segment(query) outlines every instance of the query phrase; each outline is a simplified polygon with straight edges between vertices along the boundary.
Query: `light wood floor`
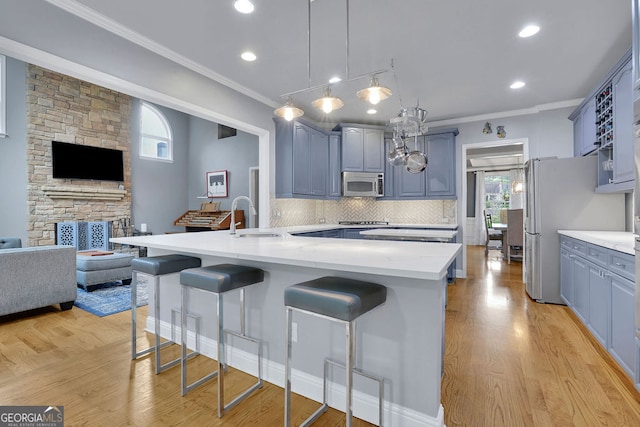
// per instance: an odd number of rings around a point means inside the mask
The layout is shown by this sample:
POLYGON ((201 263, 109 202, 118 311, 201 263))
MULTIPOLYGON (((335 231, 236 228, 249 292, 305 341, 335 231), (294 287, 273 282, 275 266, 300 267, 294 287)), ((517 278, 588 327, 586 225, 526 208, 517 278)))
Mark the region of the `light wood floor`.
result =
MULTIPOLYGON (((442 386, 442 398, 447 426, 601 426, 640 426, 640 398, 632 383, 566 307, 533 303, 523 290, 520 263, 505 264, 494 251, 485 259, 483 246, 470 246, 468 253, 468 279, 458 279, 449 289, 449 301, 447 309, 445 371, 442 386)), ((216 380, 180 398, 180 368, 174 368, 157 376, 152 373, 152 362, 149 357, 133 363, 130 359, 130 311, 100 318, 76 308, 65 312, 49 308, 16 316, 0 317, 0 405, 64 405, 66 426, 178 426, 281 426, 283 422, 283 389, 269 384, 219 420, 216 416, 216 380)), ((252 381, 251 377, 231 369, 225 382, 228 395, 252 381)), ((314 402, 295 395, 293 419, 298 423, 317 406, 314 402)), ((315 425, 322 426, 344 426, 343 414, 331 410, 315 425)), ((199 375, 211 368, 212 362, 199 357, 189 374, 199 375)), ((358 420, 356 426, 370 426, 358 420)))

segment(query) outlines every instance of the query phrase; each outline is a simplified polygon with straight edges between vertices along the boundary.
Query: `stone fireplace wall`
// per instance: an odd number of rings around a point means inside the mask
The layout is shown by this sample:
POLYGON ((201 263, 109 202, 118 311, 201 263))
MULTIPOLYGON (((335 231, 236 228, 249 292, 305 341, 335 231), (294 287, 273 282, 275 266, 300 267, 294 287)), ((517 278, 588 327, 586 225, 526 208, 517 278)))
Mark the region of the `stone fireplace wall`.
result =
POLYGON ((27 68, 27 127, 28 203, 29 219, 28 238, 30 246, 55 244, 55 223, 67 221, 113 221, 131 217, 130 130, 131 97, 126 95, 29 64, 27 68), (52 140, 122 150, 124 154, 124 183, 105 181, 52 179, 51 144, 52 140))

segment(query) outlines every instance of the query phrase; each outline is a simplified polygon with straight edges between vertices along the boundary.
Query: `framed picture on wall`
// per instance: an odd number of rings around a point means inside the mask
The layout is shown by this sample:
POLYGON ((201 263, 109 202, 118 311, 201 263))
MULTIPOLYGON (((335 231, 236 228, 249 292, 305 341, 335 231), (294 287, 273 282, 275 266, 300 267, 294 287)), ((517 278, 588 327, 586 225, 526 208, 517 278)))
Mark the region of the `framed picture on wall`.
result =
POLYGON ((215 198, 217 197, 221 198, 228 197, 228 173, 226 169, 221 171, 206 172, 207 197, 211 198, 215 198))

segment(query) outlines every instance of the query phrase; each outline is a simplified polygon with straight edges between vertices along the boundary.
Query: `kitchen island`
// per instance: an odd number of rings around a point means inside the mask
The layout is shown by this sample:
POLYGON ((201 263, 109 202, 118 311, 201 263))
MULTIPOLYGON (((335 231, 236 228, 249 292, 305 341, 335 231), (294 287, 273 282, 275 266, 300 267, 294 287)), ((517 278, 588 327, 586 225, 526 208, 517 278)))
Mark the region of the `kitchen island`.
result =
MULTIPOLYGON (((238 236, 253 233, 253 237, 235 237, 224 231, 114 238, 110 242, 148 247, 150 256, 172 253, 182 253, 200 257, 204 265, 235 263, 262 268, 265 272, 265 282, 247 289, 247 333, 264 341, 264 370, 264 379, 279 386, 284 386, 285 329, 284 289, 293 284, 323 276, 333 275, 379 283, 388 287, 387 302, 366 315, 357 323, 357 367, 385 378, 385 424, 397 426, 444 425, 443 409, 440 403, 440 389, 444 348, 444 311, 447 269, 461 250, 461 244, 338 239, 330 238, 322 239, 290 235, 310 227, 256 230, 238 230, 238 236)), ((323 359, 344 360, 344 332, 342 327, 315 317, 300 315, 294 316, 298 333, 293 348, 293 392, 321 401, 323 359)), ((216 353, 215 332, 215 297, 207 294, 191 295, 189 311, 201 317, 201 352, 213 358, 216 353)), ((377 423, 377 385, 356 380, 354 391, 354 416, 377 423)), ((255 375, 255 358, 236 341, 230 340, 228 362, 232 366, 255 375)), ((337 372, 331 378, 329 402, 332 406, 344 411, 344 372, 337 372)), ((235 292, 225 297, 225 327, 239 330, 239 297, 235 292)), ((162 277, 161 301, 179 302, 179 274, 162 277)), ((170 337, 170 309, 164 307, 160 316, 162 336, 170 337)), ((155 318, 153 307, 149 307, 147 330, 153 330, 155 318)))

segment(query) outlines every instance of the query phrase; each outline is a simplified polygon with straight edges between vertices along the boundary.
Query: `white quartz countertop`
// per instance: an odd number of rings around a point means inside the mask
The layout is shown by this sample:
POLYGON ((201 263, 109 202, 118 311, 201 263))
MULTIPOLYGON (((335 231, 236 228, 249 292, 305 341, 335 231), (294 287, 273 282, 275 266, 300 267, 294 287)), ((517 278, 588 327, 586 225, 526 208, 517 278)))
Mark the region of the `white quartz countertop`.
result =
POLYGON ((285 229, 290 233, 294 233, 320 231, 338 229, 366 228, 367 229, 380 229, 384 228, 395 229, 399 228, 406 229, 429 229, 458 230, 458 224, 404 224, 400 223, 380 224, 358 224, 354 225, 340 224, 328 224, 317 224, 296 226, 286 227, 281 229, 285 229))
POLYGON ((412 229, 381 228, 380 228, 361 231, 359 234, 366 236, 379 237, 390 237, 403 239, 418 238, 427 238, 450 239, 454 238, 457 234, 457 230, 446 230, 442 229, 434 230, 412 229))
POLYGON ((205 232, 194 232, 130 237, 110 238, 111 242, 179 252, 291 265, 325 269, 431 280, 439 280, 446 276, 447 268, 461 251, 461 245, 454 243, 442 243, 325 238, 294 236, 290 233, 337 228, 326 225, 318 227, 314 225, 294 227, 263 229, 248 229, 238 230, 237 234, 274 233, 279 237, 233 237, 228 230, 205 232))
POLYGON ((597 231, 575 230, 558 230, 559 234, 563 235, 600 246, 628 254, 635 255, 634 246, 635 241, 633 232, 613 231, 597 231))

